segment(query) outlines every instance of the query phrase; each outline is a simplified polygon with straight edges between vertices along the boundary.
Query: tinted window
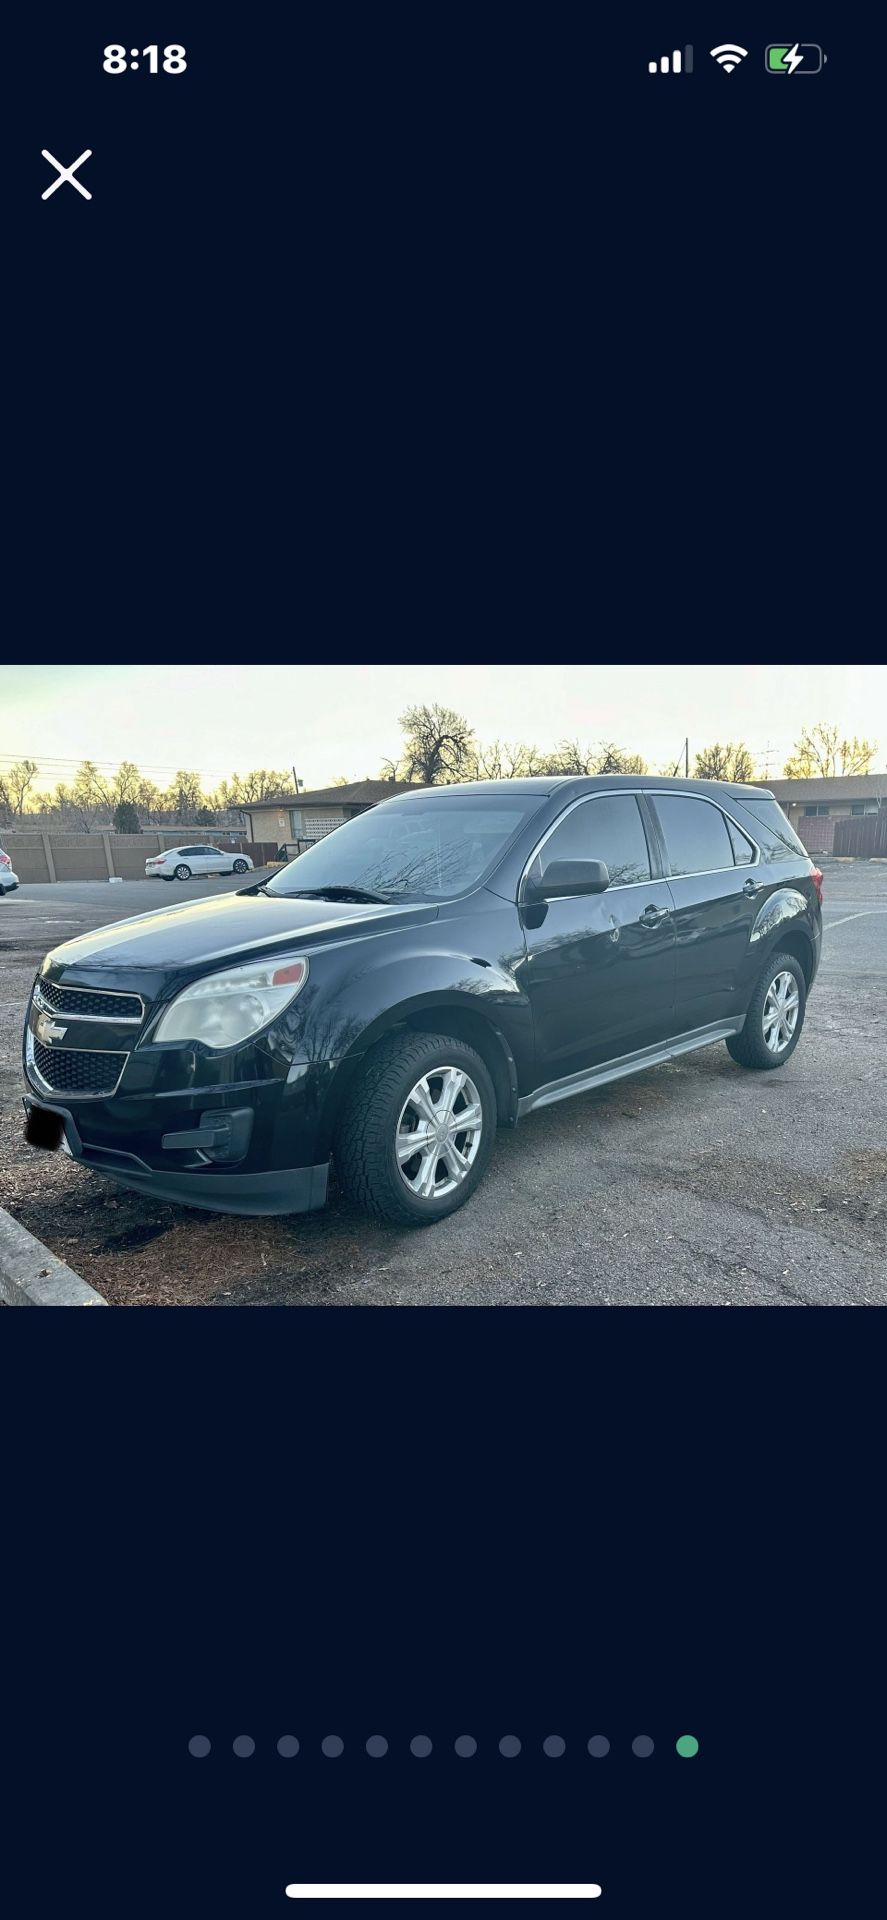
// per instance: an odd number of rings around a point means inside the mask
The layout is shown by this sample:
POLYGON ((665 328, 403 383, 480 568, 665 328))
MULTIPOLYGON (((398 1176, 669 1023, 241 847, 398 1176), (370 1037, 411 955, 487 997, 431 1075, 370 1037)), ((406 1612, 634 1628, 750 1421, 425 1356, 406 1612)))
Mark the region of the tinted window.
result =
POLYGON ((739 812, 749 815, 755 837, 760 845, 763 857, 769 862, 796 861, 799 856, 806 861, 808 857, 802 844, 793 831, 777 802, 773 798, 743 799, 741 804, 737 803, 739 812))
POLYGON ((727 818, 727 827, 733 851, 735 865, 743 865, 752 863, 756 857, 756 849, 752 843, 733 821, 727 818))
POLYGON ((612 885, 629 885, 651 878, 650 859, 642 820, 636 799, 631 795, 603 795, 593 798, 573 809, 548 839, 534 868, 547 868, 552 862, 566 860, 601 860, 607 865, 612 885))
POLYGON ((732 868, 734 864, 733 852, 724 816, 716 806, 688 795, 656 795, 655 804, 664 835, 671 873, 681 875, 732 868))
POLYGON ((537 796, 481 796, 440 796, 386 803, 344 823, 309 848, 266 885, 270 894, 355 886, 388 899, 440 900, 464 893, 492 871, 512 837, 542 804, 537 796))

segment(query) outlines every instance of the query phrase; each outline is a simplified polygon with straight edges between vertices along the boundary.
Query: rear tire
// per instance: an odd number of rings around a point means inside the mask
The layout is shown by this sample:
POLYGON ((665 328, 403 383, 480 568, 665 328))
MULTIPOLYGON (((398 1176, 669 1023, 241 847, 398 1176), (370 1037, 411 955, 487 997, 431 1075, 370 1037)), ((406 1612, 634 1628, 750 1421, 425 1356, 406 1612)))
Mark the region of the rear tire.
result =
POLYGON ((186 864, 182 863, 175 868, 175 878, 181 881, 185 881, 191 877, 192 871, 186 864))
POLYGON ((175 874, 164 874, 160 877, 167 883, 172 884, 175 878, 175 874))
POLYGON ((497 1118, 496 1095, 485 1061, 471 1047, 442 1035, 410 1035, 400 1032, 381 1042, 371 1053, 349 1093, 337 1130, 333 1154, 340 1183, 349 1197, 378 1218, 410 1226, 426 1226, 443 1219, 465 1203, 481 1181, 492 1156, 497 1118), (412 1137, 418 1142, 414 1154, 408 1151, 412 1137))
POLYGON ((752 994, 742 1032, 727 1039, 726 1044, 732 1058, 743 1067, 754 1070, 770 1070, 784 1065, 795 1049, 803 1027, 806 1004, 806 982, 800 962, 790 953, 777 953, 770 959, 760 975, 752 994))
POLYGON ((241 859, 235 861, 233 865, 233 872, 236 874, 241 874, 248 871, 248 863, 241 859))

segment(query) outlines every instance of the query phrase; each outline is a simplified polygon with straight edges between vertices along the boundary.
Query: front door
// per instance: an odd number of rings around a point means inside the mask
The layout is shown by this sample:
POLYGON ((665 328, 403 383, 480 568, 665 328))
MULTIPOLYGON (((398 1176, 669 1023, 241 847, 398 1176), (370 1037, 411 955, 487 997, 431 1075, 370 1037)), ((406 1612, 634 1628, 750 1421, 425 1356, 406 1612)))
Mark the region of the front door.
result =
POLYGON ((555 860, 602 859, 610 871, 611 885, 604 893, 578 898, 563 898, 521 907, 528 958, 526 977, 533 1016, 536 1053, 536 1086, 545 1085, 663 1041, 672 1031, 676 943, 668 884, 658 874, 658 854, 650 848, 636 797, 629 793, 593 794, 570 809, 544 842, 527 877, 535 878, 555 860))

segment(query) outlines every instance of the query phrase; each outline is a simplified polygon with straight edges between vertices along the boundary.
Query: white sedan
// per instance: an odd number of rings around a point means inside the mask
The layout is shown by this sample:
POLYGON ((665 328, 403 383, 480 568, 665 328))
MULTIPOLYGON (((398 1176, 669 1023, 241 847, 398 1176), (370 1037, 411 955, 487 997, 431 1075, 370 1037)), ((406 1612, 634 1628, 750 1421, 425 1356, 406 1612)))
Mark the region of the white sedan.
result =
POLYGON ((0 897, 16 889, 19 884, 18 877, 12 867, 11 858, 0 848, 0 897))
POLYGON ((145 877, 159 877, 171 882, 175 879, 182 881, 205 876, 235 873, 240 874, 253 870, 254 863, 251 858, 237 848, 222 849, 206 844, 191 844, 167 849, 158 856, 147 859, 145 865, 145 877))

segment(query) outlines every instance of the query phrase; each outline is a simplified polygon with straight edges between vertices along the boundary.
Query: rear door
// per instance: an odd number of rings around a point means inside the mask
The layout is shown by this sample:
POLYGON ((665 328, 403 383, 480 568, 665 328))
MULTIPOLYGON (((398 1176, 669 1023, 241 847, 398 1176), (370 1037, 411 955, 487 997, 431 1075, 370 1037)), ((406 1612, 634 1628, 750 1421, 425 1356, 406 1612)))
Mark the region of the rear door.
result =
POLYGON ((761 869, 758 849, 744 831, 714 802, 698 794, 657 792, 644 795, 659 828, 673 908, 676 942, 676 1035, 732 1018, 744 1008, 747 985, 747 959, 752 926, 767 889, 766 870, 761 869))
POLYGON ((528 958, 526 976, 534 1023, 537 1088, 659 1042, 668 1036, 673 1018, 675 943, 669 888, 660 875, 655 838, 651 847, 636 796, 623 792, 588 796, 570 808, 543 841, 525 877, 535 876, 556 860, 602 859, 610 869, 611 886, 602 894, 521 906, 528 958))

